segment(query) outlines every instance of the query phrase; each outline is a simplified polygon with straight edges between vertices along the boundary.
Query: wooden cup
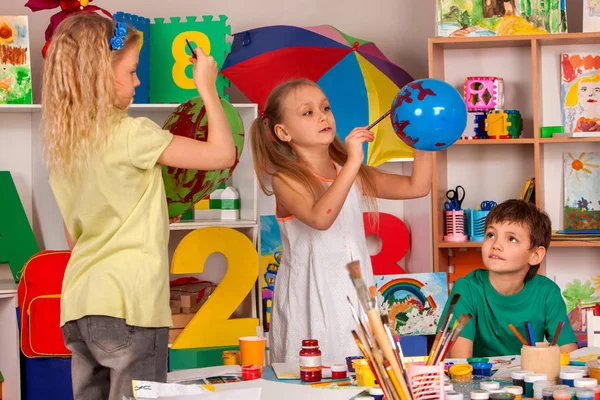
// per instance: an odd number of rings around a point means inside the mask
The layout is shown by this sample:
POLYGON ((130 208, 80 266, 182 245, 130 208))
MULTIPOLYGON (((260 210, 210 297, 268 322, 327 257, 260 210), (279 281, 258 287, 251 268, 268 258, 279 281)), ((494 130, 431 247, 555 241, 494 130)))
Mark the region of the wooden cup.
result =
POLYGON ((560 371, 560 350, 558 345, 551 346, 546 342, 536 342, 536 346, 523 346, 521 350, 521 368, 536 373, 546 374, 549 382, 553 384, 558 384, 560 371))

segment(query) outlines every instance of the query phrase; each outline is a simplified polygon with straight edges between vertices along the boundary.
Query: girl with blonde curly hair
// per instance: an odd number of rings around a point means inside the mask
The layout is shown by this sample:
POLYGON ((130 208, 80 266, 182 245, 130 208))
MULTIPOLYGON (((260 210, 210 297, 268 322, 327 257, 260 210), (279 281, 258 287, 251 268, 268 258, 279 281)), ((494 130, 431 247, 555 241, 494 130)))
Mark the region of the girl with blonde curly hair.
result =
POLYGON ((169 234, 166 198, 160 165, 201 170, 223 169, 232 165, 236 157, 232 134, 216 90, 217 67, 214 59, 197 50, 192 58, 194 81, 206 107, 211 134, 205 143, 173 135, 146 118, 133 118, 126 114, 139 82, 136 72, 138 61, 140 36, 132 27, 92 13, 83 13, 69 17, 60 24, 52 39, 44 66, 42 96, 44 144, 50 183, 64 221, 67 241, 72 252, 63 283, 61 302, 61 325, 66 346, 72 351, 72 380, 75 399, 119 399, 132 396, 132 380, 167 381, 168 328, 172 323, 169 303, 168 238, 169 234))

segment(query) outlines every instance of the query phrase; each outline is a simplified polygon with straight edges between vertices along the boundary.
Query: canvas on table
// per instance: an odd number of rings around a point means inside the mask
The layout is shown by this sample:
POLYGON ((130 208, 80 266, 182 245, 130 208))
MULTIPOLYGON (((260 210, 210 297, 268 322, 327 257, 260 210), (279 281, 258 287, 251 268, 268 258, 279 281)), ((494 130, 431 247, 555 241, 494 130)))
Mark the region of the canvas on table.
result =
POLYGON ((260 216, 261 271, 261 284, 263 308, 263 327, 265 332, 269 332, 271 317, 271 308, 273 300, 273 293, 277 274, 281 260, 282 254, 282 250, 280 230, 275 215, 260 216))
POLYGON ((585 153, 574 153, 568 152, 563 154, 564 160, 564 230, 576 230, 587 231, 600 229, 600 153, 593 152, 585 153))
POLYGON ((561 97, 563 124, 565 132, 600 132, 600 54, 572 53, 562 53, 561 58, 561 97))
POLYGON ((0 16, 0 104, 32 104, 32 98, 30 58, 28 20, 28 16, 0 16))
POLYGON ((438 36, 445 37, 461 37, 515 35, 541 34, 548 33, 563 33, 567 31, 566 4, 564 0, 438 0, 437 9, 438 36))
POLYGON ((382 275, 375 277, 375 282, 378 292, 378 297, 382 312, 388 315, 391 330, 401 336, 410 335, 430 335, 436 333, 438 323, 448 298, 447 273, 420 273, 416 274, 382 275))

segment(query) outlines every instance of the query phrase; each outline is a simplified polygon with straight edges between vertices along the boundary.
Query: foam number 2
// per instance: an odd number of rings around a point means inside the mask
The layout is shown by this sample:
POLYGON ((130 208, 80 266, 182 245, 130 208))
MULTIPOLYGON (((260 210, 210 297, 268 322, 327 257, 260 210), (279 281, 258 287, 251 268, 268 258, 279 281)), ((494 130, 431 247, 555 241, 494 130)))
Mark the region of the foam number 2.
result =
POLYGON ((218 346, 229 346, 238 344, 238 338, 244 336, 255 336, 259 320, 255 318, 228 319, 251 291, 258 277, 258 254, 251 240, 240 232, 229 228, 209 227, 191 232, 178 245, 173 256, 171 268, 171 274, 195 274, 203 272, 205 262, 211 254, 219 252, 223 254, 227 261, 227 272, 213 293, 200 309, 173 343, 171 349, 200 348, 218 346))
POLYGON ((186 52, 190 50, 187 48, 186 39, 191 42, 193 42, 205 52, 206 56, 210 54, 211 47, 209 37, 202 32, 192 31, 180 33, 173 41, 172 46, 172 53, 175 60, 172 70, 173 82, 182 89, 194 89, 195 85, 192 76, 188 77, 185 70, 190 64, 189 59, 191 55, 186 52))
POLYGON ((377 231, 371 226, 370 217, 371 212, 363 213, 363 217, 365 228, 365 237, 373 234, 381 238, 382 246, 381 250, 378 254, 371 256, 371 261, 374 275, 402 274, 406 272, 397 263, 404 258, 408 250, 410 243, 410 236, 407 228, 403 221, 393 215, 385 213, 379 213, 379 222, 377 231))

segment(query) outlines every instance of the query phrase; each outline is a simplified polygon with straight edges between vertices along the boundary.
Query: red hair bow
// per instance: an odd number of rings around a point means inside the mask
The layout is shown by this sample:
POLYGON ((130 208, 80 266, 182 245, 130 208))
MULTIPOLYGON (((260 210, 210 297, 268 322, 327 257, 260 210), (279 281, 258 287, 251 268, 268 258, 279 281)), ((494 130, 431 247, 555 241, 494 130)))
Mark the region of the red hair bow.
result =
POLYGON ((51 39, 55 30, 61 22, 69 16, 81 12, 93 12, 100 11, 112 19, 113 18, 111 13, 104 9, 90 4, 93 0, 67 0, 63 1, 55 0, 28 0, 25 6, 30 8, 34 12, 44 10, 48 10, 60 7, 61 11, 55 14, 51 17, 49 25, 45 32, 46 43, 42 51, 44 58, 51 39))

